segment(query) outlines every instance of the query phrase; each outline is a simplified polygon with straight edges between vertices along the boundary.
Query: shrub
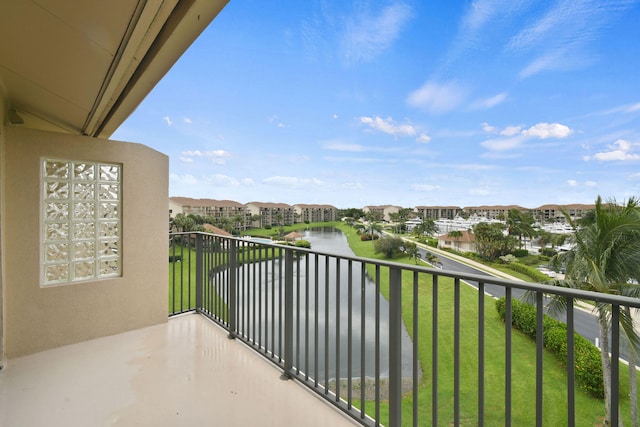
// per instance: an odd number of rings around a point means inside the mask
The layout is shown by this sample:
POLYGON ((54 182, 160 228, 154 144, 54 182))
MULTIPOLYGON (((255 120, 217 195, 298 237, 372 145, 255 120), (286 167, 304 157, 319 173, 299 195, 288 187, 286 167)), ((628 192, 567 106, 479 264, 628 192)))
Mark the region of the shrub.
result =
POLYGON ((360 237, 361 241, 368 241, 375 240, 379 239, 379 235, 375 234, 362 234, 360 237))
POLYGON ((434 238, 428 238, 427 241, 427 245, 431 247, 437 248, 438 246, 438 240, 434 238))
POLYGON ((269 230, 273 227, 269 224, 267 224, 263 227, 267 230, 269 230))
POLYGON ((295 242, 295 246, 309 249, 311 248, 311 243, 307 240, 299 240, 295 242))
POLYGON ((515 257, 519 258, 523 258, 528 256, 529 254, 528 250, 524 249, 514 249, 512 253, 515 257))
POLYGON ((541 254, 547 257, 552 257, 557 254, 557 251, 551 248, 544 248, 540 250, 540 252, 541 254))
POLYGON ((516 257, 512 254, 508 254, 499 257, 500 260, 505 263, 508 264, 518 261, 517 257, 516 257))
MULTIPOLYGON (((574 332, 574 358, 575 376, 580 388, 596 398, 604 398, 603 377, 600 352, 590 341, 574 332)), ((567 330, 565 324, 544 314, 543 323, 543 337, 544 345, 566 368, 567 364, 567 330)), ((512 300, 512 325, 532 339, 536 338, 536 307, 516 300, 512 300)), ((505 316, 505 297, 496 300, 496 309, 504 322, 505 316)))
POLYGON ((514 262, 509 264, 509 268, 514 271, 525 275, 529 277, 535 281, 540 283, 544 283, 550 280, 550 278, 536 269, 525 265, 518 262, 514 262))

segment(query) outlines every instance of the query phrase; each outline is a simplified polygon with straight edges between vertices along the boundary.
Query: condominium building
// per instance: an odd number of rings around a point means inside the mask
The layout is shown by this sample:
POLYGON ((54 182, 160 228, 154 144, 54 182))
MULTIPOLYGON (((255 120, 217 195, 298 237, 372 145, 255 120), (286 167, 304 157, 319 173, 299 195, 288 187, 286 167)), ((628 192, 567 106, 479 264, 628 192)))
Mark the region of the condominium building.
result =
POLYGON ((297 204, 293 206, 296 214, 297 219, 301 222, 327 222, 336 221, 338 218, 337 212, 338 212, 337 208, 331 205, 307 204, 297 204))
POLYGON ((455 206, 416 206, 415 210, 420 218, 437 220, 438 219, 453 219, 457 216, 461 215, 463 211, 461 207, 455 206))
POLYGON ((293 206, 282 203, 258 202, 249 202, 246 206, 251 217, 258 216, 260 217, 259 224, 252 224, 259 227, 282 225, 288 225, 296 223, 296 213, 293 206))

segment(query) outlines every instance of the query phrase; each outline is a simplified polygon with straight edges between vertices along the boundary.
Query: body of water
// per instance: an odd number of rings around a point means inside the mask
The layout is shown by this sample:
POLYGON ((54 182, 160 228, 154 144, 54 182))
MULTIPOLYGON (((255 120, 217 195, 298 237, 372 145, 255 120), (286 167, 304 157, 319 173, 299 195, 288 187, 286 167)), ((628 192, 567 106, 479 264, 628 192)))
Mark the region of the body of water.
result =
MULTIPOLYGON (((352 378, 359 378, 364 368, 364 377, 375 378, 376 347, 375 324, 379 321, 379 360, 381 377, 388 377, 389 355, 389 306, 387 300, 376 292, 376 285, 365 272, 363 279, 360 263, 354 263, 350 274, 347 260, 312 256, 299 258, 294 267, 294 277, 300 278, 294 285, 295 318, 294 335, 296 339, 294 346, 294 365, 318 379, 346 378, 349 374, 347 367, 350 352, 352 369, 350 373, 352 378), (376 313, 377 298, 379 307, 376 313), (329 349, 325 357, 325 348, 329 349)), ((270 318, 280 316, 280 291, 273 286, 273 276, 281 277, 282 269, 278 262, 264 261, 262 265, 243 268, 238 271, 242 283, 254 283, 252 276, 258 277, 258 288, 240 288, 239 296, 248 310, 242 310, 239 314, 241 326, 246 324, 260 336, 277 343, 281 332, 274 328, 270 318), (261 319, 255 326, 251 326, 253 315, 261 319)), ((310 241, 313 250, 344 256, 354 256, 343 232, 332 227, 305 230, 303 239, 310 241)), ((403 373, 410 374, 412 361, 410 337, 403 327, 402 339, 403 373)))

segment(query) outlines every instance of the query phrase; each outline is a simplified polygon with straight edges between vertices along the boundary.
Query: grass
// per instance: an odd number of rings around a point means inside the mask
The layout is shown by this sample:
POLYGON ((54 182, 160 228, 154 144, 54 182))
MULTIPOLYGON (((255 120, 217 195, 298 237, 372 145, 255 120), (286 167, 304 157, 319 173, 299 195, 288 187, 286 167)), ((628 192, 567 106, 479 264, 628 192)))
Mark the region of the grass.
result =
MULTIPOLYGON (((504 425, 505 326, 496 313, 493 297, 484 296, 486 318, 485 323, 485 425, 504 425)), ((462 425, 476 425, 478 403, 477 392, 478 292, 463 284, 460 289, 462 318, 461 327, 461 396, 460 409, 462 425)), ((442 278, 440 282, 438 300, 439 323, 438 328, 438 425, 450 425, 453 421, 453 280, 442 278)), ((529 338, 514 330, 512 349, 513 377, 512 388, 512 425, 535 425, 535 345, 529 338)), ((432 289, 430 277, 425 275, 419 286, 418 297, 419 334, 418 339, 418 356, 423 375, 418 387, 418 419, 420 425, 431 426, 431 368, 432 338, 431 333, 432 289)), ((543 361, 544 370, 543 425, 565 425, 567 421, 566 371, 551 353, 545 351, 543 361)), ((580 390, 576 390, 576 425, 586 426, 601 425, 604 414, 604 402, 588 395, 580 390)), ((346 225, 340 225, 356 255, 380 260, 380 254, 375 254, 372 242, 362 242, 354 230, 346 225)), ((403 278, 403 318, 406 325, 412 325, 412 273, 405 271, 403 278)), ((621 410, 625 422, 629 425, 628 367, 621 365, 621 410)), ((409 392, 403 400, 403 424, 410 425, 412 418, 413 395, 409 392)), ((386 274, 381 274, 381 292, 388 298, 389 285, 386 274)), ((383 425, 388 419, 388 405, 383 401, 381 408, 383 425)), ((399 263, 415 264, 410 258, 393 259, 399 263)), ((367 402, 365 407, 370 414, 373 410, 373 402, 367 402)))

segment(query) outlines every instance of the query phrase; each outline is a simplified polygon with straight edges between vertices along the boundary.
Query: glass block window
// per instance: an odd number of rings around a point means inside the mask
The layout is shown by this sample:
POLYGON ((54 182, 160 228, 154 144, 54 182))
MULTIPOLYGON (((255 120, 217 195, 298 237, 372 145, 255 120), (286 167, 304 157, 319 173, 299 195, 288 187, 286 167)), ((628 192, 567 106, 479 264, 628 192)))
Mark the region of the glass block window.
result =
POLYGON ((43 286, 91 280, 101 278, 121 276, 121 165, 93 162, 43 159, 41 177, 42 195, 41 214, 42 232, 41 247, 42 267, 41 282, 43 286))

